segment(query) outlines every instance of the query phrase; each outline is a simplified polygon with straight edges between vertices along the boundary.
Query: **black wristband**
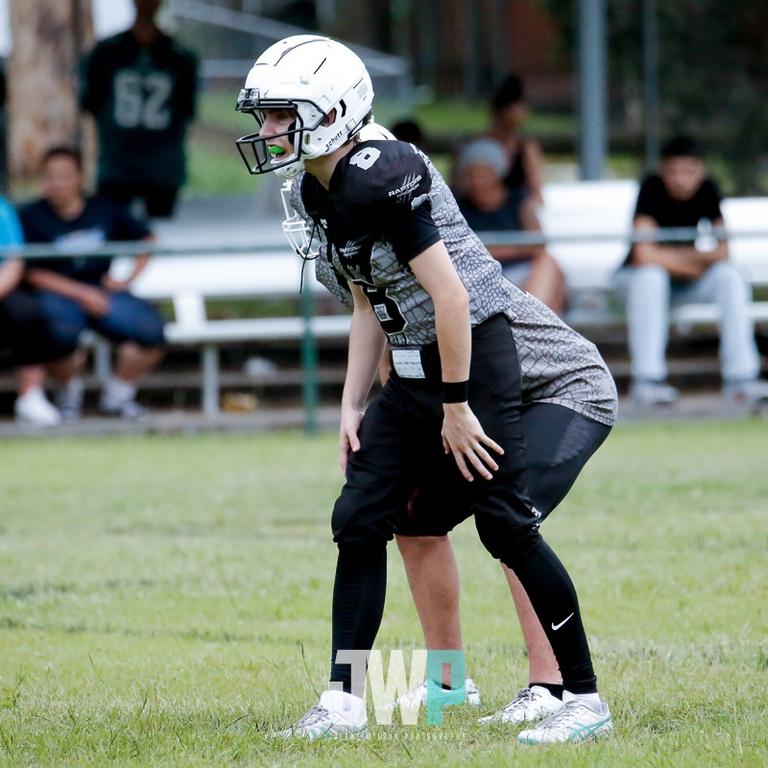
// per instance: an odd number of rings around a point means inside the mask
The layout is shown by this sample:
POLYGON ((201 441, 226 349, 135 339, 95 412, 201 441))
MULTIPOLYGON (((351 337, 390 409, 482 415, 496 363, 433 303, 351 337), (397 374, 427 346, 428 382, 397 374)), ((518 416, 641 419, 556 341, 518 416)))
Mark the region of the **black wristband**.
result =
POLYGON ((443 398, 443 403, 448 404, 468 402, 469 393, 469 380, 458 382, 442 382, 443 398))

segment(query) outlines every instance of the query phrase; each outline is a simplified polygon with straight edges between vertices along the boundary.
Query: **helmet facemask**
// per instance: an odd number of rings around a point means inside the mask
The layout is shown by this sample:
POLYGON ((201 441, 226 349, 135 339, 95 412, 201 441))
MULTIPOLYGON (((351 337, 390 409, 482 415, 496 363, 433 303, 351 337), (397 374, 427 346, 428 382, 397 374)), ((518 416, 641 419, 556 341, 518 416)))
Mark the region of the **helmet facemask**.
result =
POLYGON ((253 115, 260 129, 265 122, 267 110, 291 110, 296 116, 289 129, 280 133, 262 136, 260 131, 240 137, 235 143, 246 166, 253 176, 275 171, 282 178, 294 177, 304 170, 304 159, 312 159, 333 152, 355 136, 365 124, 372 120, 372 113, 368 112, 363 118, 355 123, 344 122, 345 103, 343 99, 325 114, 316 104, 308 101, 290 100, 258 99, 258 91, 255 98, 249 96, 249 89, 242 89, 236 110, 253 115), (275 155, 269 145, 275 139, 288 137, 295 151, 285 156, 275 155))
POLYGON ((242 89, 236 109, 252 115, 259 126, 259 131, 244 136, 236 140, 236 146, 251 175, 258 175, 275 171, 282 177, 289 178, 299 174, 303 169, 303 148, 311 132, 317 129, 326 117, 317 106, 308 102, 302 103, 295 100, 270 100, 254 98, 249 92, 256 89, 242 89), (276 134, 262 136, 260 131, 265 121, 267 110, 284 110, 293 112, 296 117, 287 130, 276 134), (283 155, 275 154, 274 148, 269 146, 276 139, 288 137, 294 152, 283 155))

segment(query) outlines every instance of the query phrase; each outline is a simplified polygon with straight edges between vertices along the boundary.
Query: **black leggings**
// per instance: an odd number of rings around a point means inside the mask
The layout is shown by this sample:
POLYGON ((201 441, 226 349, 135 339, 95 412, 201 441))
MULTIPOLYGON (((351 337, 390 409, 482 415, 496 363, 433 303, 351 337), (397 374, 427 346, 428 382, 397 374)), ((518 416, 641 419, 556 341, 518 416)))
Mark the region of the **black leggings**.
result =
POLYGON ((595 692, 596 683, 576 594, 566 570, 539 534, 539 518, 528 496, 518 360, 511 330, 504 318, 495 317, 474 329, 469 404, 487 434, 504 448, 504 456, 496 457, 499 468, 491 481, 478 479, 468 484, 461 476, 451 456, 445 456, 441 445, 442 395, 439 375, 419 380, 401 379, 395 374, 368 410, 360 430, 361 449, 350 456, 347 479, 334 509, 332 527, 339 550, 334 593, 332 679, 352 692, 351 667, 335 663, 337 650, 371 650, 383 613, 386 584, 386 543, 397 533, 398 520, 417 487, 428 495, 447 491, 456 508, 472 513, 482 542, 490 553, 514 570, 526 591, 552 645, 567 690, 577 693, 595 692))

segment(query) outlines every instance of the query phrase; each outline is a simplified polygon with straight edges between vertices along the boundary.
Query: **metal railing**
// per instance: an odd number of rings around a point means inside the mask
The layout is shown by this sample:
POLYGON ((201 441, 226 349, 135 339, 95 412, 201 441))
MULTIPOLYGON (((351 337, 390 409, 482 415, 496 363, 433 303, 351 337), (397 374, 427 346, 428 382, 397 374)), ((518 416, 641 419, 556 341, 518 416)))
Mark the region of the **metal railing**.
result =
MULTIPOLYGON (((702 237, 718 240, 753 239, 768 238, 768 224, 765 228, 751 229, 738 229, 715 227, 703 231, 697 227, 659 228, 651 231, 629 229, 625 232, 564 232, 551 235, 543 232, 477 231, 478 235, 485 245, 527 245, 534 246, 565 243, 620 242, 625 244, 658 242, 669 243, 691 243, 702 237)), ((266 242, 220 244, 213 246, 178 245, 172 246, 156 241, 117 241, 105 242, 91 248, 71 250, 46 244, 40 245, 35 244, 20 246, 0 245, 0 257, 19 257, 25 260, 43 258, 64 258, 98 256, 130 256, 147 253, 159 257, 203 256, 220 255, 250 255, 285 250, 288 254, 289 246, 282 240, 266 242)))
MULTIPOLYGON (((15 257, 34 262, 42 258, 63 258, 105 256, 120 257, 148 253, 155 257, 167 258, 182 257, 208 257, 218 255, 257 255, 284 251, 287 259, 291 257, 288 245, 282 240, 272 242, 220 244, 216 246, 171 246, 156 241, 106 242, 91 249, 66 250, 48 245, 0 246, 0 257, 15 257)), ((705 230, 693 228, 662 228, 651 231, 628 230, 624 233, 594 233, 574 232, 551 235, 541 232, 478 232, 485 245, 510 245, 535 246, 559 243, 619 242, 624 244, 653 242, 676 243, 696 242, 697 238, 706 237, 712 242, 719 240, 768 238, 768 227, 762 229, 736 230, 728 228, 713 228, 705 230)), ((317 343, 312 330, 312 322, 315 312, 311 281, 305 281, 307 289, 301 292, 300 308, 303 325, 300 347, 301 363, 303 371, 302 394, 306 430, 311 433, 317 430, 319 394, 317 343)), ((250 291, 244 287, 243 295, 258 294, 258 285, 250 291)))

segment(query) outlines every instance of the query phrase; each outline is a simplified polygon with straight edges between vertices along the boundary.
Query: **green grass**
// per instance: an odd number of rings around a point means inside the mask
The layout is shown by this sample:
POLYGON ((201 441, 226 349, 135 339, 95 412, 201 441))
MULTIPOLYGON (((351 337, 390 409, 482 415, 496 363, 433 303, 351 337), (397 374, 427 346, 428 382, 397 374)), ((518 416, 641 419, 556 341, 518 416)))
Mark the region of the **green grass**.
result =
MULTIPOLYGON (((366 743, 275 743, 266 733, 300 715, 323 684, 328 654, 330 597, 335 553, 328 532, 328 514, 339 485, 333 434, 309 441, 299 434, 18 441, 0 444, 0 765, 348 766, 501 765, 530 766, 765 766, 768 760, 768 620, 765 422, 710 424, 629 425, 618 428, 544 530, 577 582, 603 693, 613 708, 617 733, 611 741, 571 748, 534 749, 515 746, 512 730, 485 731, 473 723, 473 712, 453 711, 442 728, 379 727, 366 743)), ((526 661, 501 572, 482 549, 470 522, 453 536, 463 580, 463 616, 469 668, 490 708, 502 704, 525 680, 526 661)), ((420 632, 396 549, 391 549, 387 611, 378 641, 381 649, 421 647, 420 632)))

